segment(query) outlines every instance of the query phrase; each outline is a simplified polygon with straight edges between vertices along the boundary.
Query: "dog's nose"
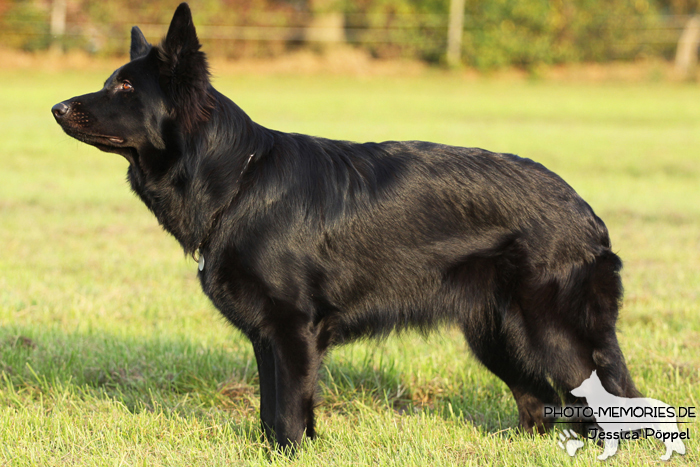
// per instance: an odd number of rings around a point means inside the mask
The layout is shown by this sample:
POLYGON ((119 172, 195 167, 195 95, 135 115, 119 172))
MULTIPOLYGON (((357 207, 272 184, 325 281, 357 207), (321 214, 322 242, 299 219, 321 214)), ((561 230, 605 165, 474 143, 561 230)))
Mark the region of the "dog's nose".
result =
POLYGON ((56 119, 58 119, 64 117, 68 112, 70 108, 68 105, 63 102, 62 102, 53 106, 51 110, 56 119))

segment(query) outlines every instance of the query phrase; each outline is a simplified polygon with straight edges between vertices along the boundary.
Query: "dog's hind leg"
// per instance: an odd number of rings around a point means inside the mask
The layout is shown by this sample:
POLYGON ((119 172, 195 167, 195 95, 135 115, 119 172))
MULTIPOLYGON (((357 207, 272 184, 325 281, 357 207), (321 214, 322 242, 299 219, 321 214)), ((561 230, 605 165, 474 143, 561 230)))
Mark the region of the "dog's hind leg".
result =
POLYGON ((545 416, 545 407, 560 407, 561 404, 559 396, 551 385, 544 378, 538 377, 523 378, 522 376, 516 381, 508 384, 515 399, 518 408, 519 416, 519 426, 525 431, 529 433, 543 433, 552 428, 555 421, 555 416, 545 416))
MULTIPOLYGON (((595 369, 605 389, 613 395, 623 397, 639 397, 640 395, 632 381, 616 336, 616 324, 622 293, 622 288, 619 272, 621 265, 619 258, 611 252, 607 251, 596 258, 594 262, 572 267, 567 275, 557 280, 552 280, 539 287, 531 298, 531 303, 538 303, 539 307, 551 310, 548 314, 550 323, 547 333, 543 334, 543 350, 540 355, 554 384, 564 392, 567 405, 585 407, 585 400, 574 397, 569 391, 579 386, 595 369)), ((593 419, 580 417, 572 421, 578 422, 575 427, 581 434, 593 426, 593 419)))
POLYGON ((517 242, 511 239, 505 242, 489 256, 470 257, 452 270, 449 278, 453 287, 451 291, 457 300, 457 307, 462 310, 461 327, 468 343, 476 357, 508 386, 515 398, 519 414, 519 426, 526 432, 544 432, 552 427, 555 418, 545 416, 545 406, 557 407, 561 406, 561 399, 548 380, 542 368, 528 349, 528 333, 521 319, 522 315, 518 305, 512 299, 513 291, 517 289, 522 261, 517 242))
POLYGON ((593 263, 584 268, 580 268, 576 285, 580 289, 571 297, 573 302, 577 298, 577 303, 573 310, 578 315, 574 321, 575 325, 573 338, 585 351, 583 359, 592 360, 594 368, 585 368, 585 375, 576 374, 575 381, 566 381, 567 391, 578 386, 595 369, 605 389, 611 394, 622 397, 639 397, 640 395, 633 382, 617 339, 616 328, 619 307, 623 292, 619 271, 623 264, 614 253, 607 251, 597 257, 593 263))
POLYGON ((587 306, 583 314, 587 319, 585 333, 588 341, 593 348, 592 355, 598 374, 605 389, 612 394, 623 397, 640 397, 641 395, 634 385, 618 342, 616 332, 616 323, 623 292, 619 271, 622 266, 620 259, 612 252, 608 251, 597 257, 588 284, 587 306))
MULTIPOLYGON (((463 331, 472 351, 479 360, 508 386, 514 397, 518 408, 520 428, 529 433, 543 433, 552 427, 555 420, 554 416, 545 416, 545 406, 554 407, 561 407, 561 400, 558 394, 547 380, 545 374, 538 371, 537 365, 530 361, 525 361, 520 357, 521 353, 519 348, 523 335, 518 336, 519 332, 509 325, 492 324, 478 330, 472 324, 463 325, 463 331)), ((499 319, 495 313, 491 313, 492 318, 499 319)))
POLYGON ((484 335, 476 336, 465 329, 465 335, 474 354, 486 367, 503 381, 510 389, 515 399, 518 408, 520 428, 529 433, 543 433, 552 427, 555 419, 551 417, 545 417, 545 406, 559 407, 561 403, 559 396, 543 375, 535 374, 528 370, 523 363, 516 360, 504 339, 493 335, 488 336, 484 335))
POLYGON ((593 359, 596 365, 597 373, 605 389, 612 394, 617 396, 630 398, 637 397, 641 397, 641 393, 636 389, 626 364, 615 333, 611 330, 606 338, 601 341, 595 342, 595 347, 592 353, 593 359))
MULTIPOLYGON (((593 370, 594 366, 592 358, 582 359, 582 354, 591 356, 589 351, 581 354, 574 355, 562 355, 562 360, 568 362, 569 371, 564 371, 559 367, 553 372, 555 385, 560 388, 564 394, 564 399, 566 407, 572 408, 573 415, 568 420, 573 430, 582 436, 586 436, 591 429, 599 430, 600 428, 596 423, 595 418, 585 415, 591 410, 585 410, 588 406, 586 399, 575 396, 569 391, 577 386, 587 377, 593 370)), ((598 444, 603 445, 602 441, 598 440, 598 444)))

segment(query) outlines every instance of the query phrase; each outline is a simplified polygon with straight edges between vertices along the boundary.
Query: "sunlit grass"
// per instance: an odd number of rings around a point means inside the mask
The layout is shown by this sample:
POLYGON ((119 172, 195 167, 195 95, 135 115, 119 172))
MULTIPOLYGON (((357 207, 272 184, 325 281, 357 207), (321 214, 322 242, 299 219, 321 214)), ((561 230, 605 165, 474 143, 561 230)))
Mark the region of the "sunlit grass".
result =
MULTIPOLYGON (((48 109, 62 99, 98 89, 110 70, 95 72, 36 73, 4 71, 0 71, 0 374, 0 459, 11 465, 212 465, 290 463, 258 439, 256 367, 250 344, 219 316, 198 288, 195 265, 132 194, 125 181, 126 161, 71 140, 55 125, 48 109)), ((324 76, 217 76, 214 84, 262 124, 272 128, 356 141, 418 139, 515 153, 537 160, 560 174, 586 198, 610 228, 613 244, 625 262, 626 301, 620 319, 620 339, 635 381, 644 393, 674 405, 699 405, 700 388, 700 87, 674 84, 594 85, 538 82, 464 80, 439 72, 416 77, 359 79, 324 76)), ((558 449, 555 434, 534 438, 515 433, 518 412, 506 386, 475 362, 458 332, 449 330, 426 338, 410 333, 378 342, 360 342, 332 351, 321 374, 318 414, 319 440, 308 444, 292 462, 298 465, 591 465, 602 449, 590 443, 572 459, 558 449)), ((609 465, 645 465, 656 462, 664 450, 659 442, 624 443, 609 465)), ((698 424, 691 424, 687 455, 673 457, 673 465, 698 465, 698 424)))

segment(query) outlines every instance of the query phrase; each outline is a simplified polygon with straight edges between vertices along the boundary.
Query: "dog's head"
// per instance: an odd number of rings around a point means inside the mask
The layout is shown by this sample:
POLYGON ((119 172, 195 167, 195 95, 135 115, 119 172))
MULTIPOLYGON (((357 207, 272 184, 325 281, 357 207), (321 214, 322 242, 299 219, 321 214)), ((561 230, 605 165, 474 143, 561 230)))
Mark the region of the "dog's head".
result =
POLYGON ((193 132, 198 125, 207 120, 214 105, 206 57, 201 51, 189 6, 185 2, 177 8, 166 36, 160 45, 151 46, 137 26, 131 30, 130 62, 118 69, 109 77, 100 91, 72 98, 53 106, 52 112, 56 120, 68 135, 102 150, 123 155, 133 164, 134 158, 150 149, 165 150, 166 141, 178 140, 176 136, 193 132))
POLYGON ((589 378, 583 381, 578 387, 571 390, 571 394, 577 397, 585 398, 598 395, 602 391, 604 391, 602 384, 598 376, 596 371, 594 370, 589 378))

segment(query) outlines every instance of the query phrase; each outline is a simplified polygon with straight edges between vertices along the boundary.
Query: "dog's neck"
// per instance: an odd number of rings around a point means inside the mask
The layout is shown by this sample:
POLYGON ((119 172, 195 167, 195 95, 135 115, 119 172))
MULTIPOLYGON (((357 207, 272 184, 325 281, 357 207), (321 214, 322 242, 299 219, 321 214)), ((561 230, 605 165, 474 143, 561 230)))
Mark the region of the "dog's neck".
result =
POLYGON ((221 217, 234 203, 239 193, 244 176, 252 164, 268 152, 274 143, 274 133, 254 123, 238 106, 212 89, 218 103, 208 121, 203 123, 195 132, 189 135, 179 132, 180 136, 177 146, 160 149, 152 148, 135 155, 128 172, 128 178, 133 190, 154 214, 161 225, 179 241, 186 254, 192 254, 209 240, 221 217), (221 141, 221 135, 229 135, 227 141, 221 141), (210 139, 219 138, 214 145, 210 143, 210 139))
MULTIPOLYGON (((212 220, 209 227, 200 238, 200 240, 192 254, 193 259, 197 262, 199 262, 199 258, 194 256, 196 254, 201 258, 201 248, 209 239, 213 231, 216 227, 221 216, 231 205, 235 200, 240 191, 242 178, 254 157, 255 155, 253 152, 247 159, 236 181, 236 190, 230 198, 230 201, 217 210, 212 217, 212 220)), ((201 263, 200 265, 200 271, 201 269, 201 263)))

